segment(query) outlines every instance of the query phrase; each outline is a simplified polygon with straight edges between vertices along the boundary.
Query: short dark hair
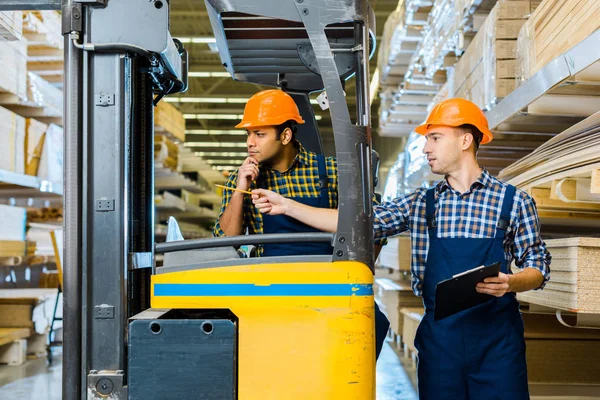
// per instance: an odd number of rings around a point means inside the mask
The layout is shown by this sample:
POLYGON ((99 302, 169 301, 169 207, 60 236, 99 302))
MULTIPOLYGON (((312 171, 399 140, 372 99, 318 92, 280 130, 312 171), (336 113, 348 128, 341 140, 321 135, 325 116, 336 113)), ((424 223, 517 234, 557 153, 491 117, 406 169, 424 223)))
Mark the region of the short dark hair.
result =
POLYGON ((480 144, 483 138, 483 134, 482 133, 478 128, 473 125, 469 124, 464 124, 458 127, 468 133, 471 133, 473 137, 475 152, 477 152, 480 144))
POLYGON ((284 129, 290 128, 290 129, 292 133, 292 142, 296 141, 297 125, 296 121, 292 120, 288 120, 282 124, 278 125, 275 127, 277 132, 276 135, 276 140, 280 140, 281 134, 286 130, 284 129))

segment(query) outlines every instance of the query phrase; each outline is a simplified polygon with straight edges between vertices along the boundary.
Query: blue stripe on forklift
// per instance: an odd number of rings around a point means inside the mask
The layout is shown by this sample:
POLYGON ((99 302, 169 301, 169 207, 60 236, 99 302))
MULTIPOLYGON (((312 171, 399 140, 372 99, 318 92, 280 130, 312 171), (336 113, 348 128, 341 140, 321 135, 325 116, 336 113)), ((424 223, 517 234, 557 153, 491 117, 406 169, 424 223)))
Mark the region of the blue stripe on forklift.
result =
POLYGON ((353 295, 360 296, 368 296, 373 295, 373 291, 372 284, 281 284, 263 285, 265 286, 250 284, 164 284, 156 283, 154 286, 154 296, 349 296, 353 295))

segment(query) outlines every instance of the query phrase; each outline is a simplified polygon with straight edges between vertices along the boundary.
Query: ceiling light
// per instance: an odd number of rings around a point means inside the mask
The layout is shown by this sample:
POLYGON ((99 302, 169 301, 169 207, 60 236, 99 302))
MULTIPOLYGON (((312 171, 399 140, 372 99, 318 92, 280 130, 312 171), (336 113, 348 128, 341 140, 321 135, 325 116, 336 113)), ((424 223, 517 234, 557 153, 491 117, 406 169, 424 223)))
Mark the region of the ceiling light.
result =
POLYGON ((235 170, 239 168, 239 165, 227 165, 223 166, 212 166, 212 168, 218 171, 231 171, 235 170))
MULTIPOLYGON (((249 98, 235 97, 226 98, 220 97, 166 97, 165 100, 167 102, 182 103, 225 103, 240 104, 244 104, 248 102, 249 98)), ((318 101, 315 99, 310 99, 311 104, 318 104, 318 101)))
POLYGON ((240 119, 240 121, 243 117, 243 115, 239 114, 184 114, 184 119, 210 119, 208 120, 214 119, 235 120, 240 119))
POLYGON ((249 153, 243 152, 209 152, 211 151, 207 152, 202 151, 200 152, 195 152, 194 154, 199 157, 247 157, 249 153))
POLYGON ((189 72, 188 73, 188 77, 191 78, 206 78, 225 77, 231 77, 231 74, 228 72, 213 72, 195 71, 191 71, 189 72))
POLYGON ((245 136, 247 131, 243 130, 214 130, 208 129, 210 130, 202 129, 193 129, 191 130, 186 130, 185 132, 186 134, 205 135, 226 135, 241 136, 245 136))
POLYGON ((207 44, 212 43, 216 43, 216 39, 213 37, 178 37, 177 39, 182 43, 203 43, 207 44))
POLYGON ((186 147, 215 147, 220 148, 220 147, 243 148, 247 148, 246 143, 242 142, 243 143, 231 142, 232 143, 224 142, 187 142, 183 144, 186 147))
POLYGON ((224 98, 220 98, 216 97, 214 98, 206 97, 208 98, 202 97, 168 97, 164 99, 168 102, 183 103, 226 103, 228 99, 224 98))
POLYGON ((206 162, 211 165, 229 165, 232 163, 238 163, 238 165, 240 165, 246 160, 244 159, 205 159, 206 162))

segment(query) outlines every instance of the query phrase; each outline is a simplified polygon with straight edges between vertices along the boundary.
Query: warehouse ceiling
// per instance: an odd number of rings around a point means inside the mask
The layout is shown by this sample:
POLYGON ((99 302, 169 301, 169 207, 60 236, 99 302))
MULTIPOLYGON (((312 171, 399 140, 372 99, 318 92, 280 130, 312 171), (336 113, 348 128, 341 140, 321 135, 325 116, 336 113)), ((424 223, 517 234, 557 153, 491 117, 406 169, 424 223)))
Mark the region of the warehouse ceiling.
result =
MULTIPOLYGON (((227 170, 239 166, 245 157, 245 132, 233 129, 238 115, 242 114, 246 99, 265 87, 255 84, 234 81, 222 67, 213 37, 211 26, 203 0, 171 0, 171 33, 175 37, 184 39, 184 44, 189 52, 189 66, 190 74, 188 91, 180 99, 172 98, 168 101, 181 100, 172 103, 185 114, 201 114, 203 119, 186 119, 186 141, 188 145, 195 143, 191 149, 217 168, 227 170)), ((383 165, 390 164, 395 160, 402 144, 399 139, 377 137, 377 112, 379 104, 377 97, 373 103, 372 111, 373 119, 373 141, 375 149, 380 153, 383 165)), ((398 0, 374 0, 370 2, 375 11, 378 43, 386 19, 398 4, 398 0)), ((326 154, 334 155, 334 148, 329 111, 323 111, 315 105, 315 113, 322 118, 318 121, 326 154)), ((351 115, 355 115, 354 82, 353 77, 346 85, 351 115)), ((377 56, 371 60, 371 74, 375 69, 377 56)))

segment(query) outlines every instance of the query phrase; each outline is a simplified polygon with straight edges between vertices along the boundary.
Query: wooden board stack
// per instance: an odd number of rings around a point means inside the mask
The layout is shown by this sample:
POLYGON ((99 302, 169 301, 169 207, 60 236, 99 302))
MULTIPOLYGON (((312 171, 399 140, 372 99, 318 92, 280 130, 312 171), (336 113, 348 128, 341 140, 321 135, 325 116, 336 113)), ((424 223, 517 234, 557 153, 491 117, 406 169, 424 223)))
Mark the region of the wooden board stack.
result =
POLYGON ((424 315, 424 308, 414 307, 410 308, 408 307, 400 309, 401 316, 403 320, 403 331, 402 336, 404 344, 404 349, 405 357, 411 357, 414 363, 416 359, 417 352, 414 343, 418 327, 424 315))
POLYGON ((600 12, 600 2, 596 0, 543 0, 519 33, 517 48, 517 72, 519 81, 527 80, 543 67, 555 58, 572 48, 591 34, 600 27, 600 20, 597 16, 600 12))
POLYGON ((415 296, 409 282, 394 281, 386 278, 377 278, 375 281, 375 295, 381 310, 388 318, 390 322, 390 329, 397 335, 403 335, 403 330, 404 320, 401 313, 401 308, 413 308, 422 306, 422 301, 420 297, 415 296))
POLYGON ((549 140, 532 153, 499 172, 499 178, 529 192, 536 200, 540 217, 557 218, 571 218, 570 223, 574 225, 587 223, 591 220, 597 220, 600 216, 600 154, 597 149, 600 148, 600 112, 589 117, 549 140))
POLYGON ((19 173, 25 173, 25 119, 0 106, 0 170, 9 171, 19 173))
POLYGON ((597 267, 600 256, 600 239, 576 237, 572 238, 547 240, 546 243, 552 256, 551 271, 551 278, 544 289, 540 291, 532 291, 518 294, 519 300, 534 304, 570 311, 600 314, 600 274, 597 267))
POLYGON ((0 104, 5 104, 7 99, 11 99, 16 98, 23 101, 27 95, 27 64, 26 43, 22 41, 4 41, 0 40, 0 68, 2 72, 0 75, 0 104))
POLYGON ((600 356, 600 331, 592 329, 576 329, 568 328, 560 324, 554 315, 540 315, 523 313, 522 315, 525 327, 526 351, 529 383, 545 383, 569 385, 576 384, 600 384, 600 365, 597 361, 600 356))
POLYGON ((377 261, 377 266, 390 269, 409 272, 411 263, 411 243, 409 235, 400 235, 388 239, 388 244, 382 248, 381 252, 377 261))
POLYGON ((11 41, 20 40, 22 36, 23 24, 23 11, 2 11, 0 14, 0 40, 4 40, 11 41))
POLYGON ((26 227, 26 209, 23 208, 0 204, 0 221, 2 221, 2 228, 0 231, 0 257, 24 256, 26 249, 25 235, 26 227))
POLYGON ((170 140, 164 135, 160 134, 158 135, 154 135, 154 157, 155 163, 160 164, 172 170, 176 170, 178 163, 178 149, 177 145, 170 140))
POLYGON ((46 132, 49 126, 29 117, 26 121, 25 140, 25 173, 33 176, 37 176, 40 162, 44 149, 46 132))
MULTIPOLYGON (((25 328, 29 331, 27 343, 27 354, 31 354, 35 356, 39 356, 43 354, 47 340, 47 335, 53 316, 56 297, 57 293, 57 289, 0 289, 0 328, 25 328)), ((57 315, 62 315, 62 304, 59 302, 57 315)), ((61 326, 63 324, 59 320, 55 325, 61 326)))
POLYGON ((469 46, 456 65, 453 77, 453 97, 462 97, 470 100, 482 108, 493 104, 513 91, 515 87, 517 47, 516 41, 519 31, 531 13, 531 4, 529 0, 522 1, 500 0, 491 11, 481 28, 469 46))
POLYGON ((64 66, 64 40, 61 34, 61 18, 60 13, 53 11, 37 11, 24 13, 23 31, 27 41, 27 68, 49 82, 62 85, 64 66))
POLYGON ((155 109, 155 116, 154 120, 156 133, 162 133, 171 136, 171 139, 175 139, 184 142, 185 140, 185 120, 182 113, 174 106, 162 100, 155 109))

